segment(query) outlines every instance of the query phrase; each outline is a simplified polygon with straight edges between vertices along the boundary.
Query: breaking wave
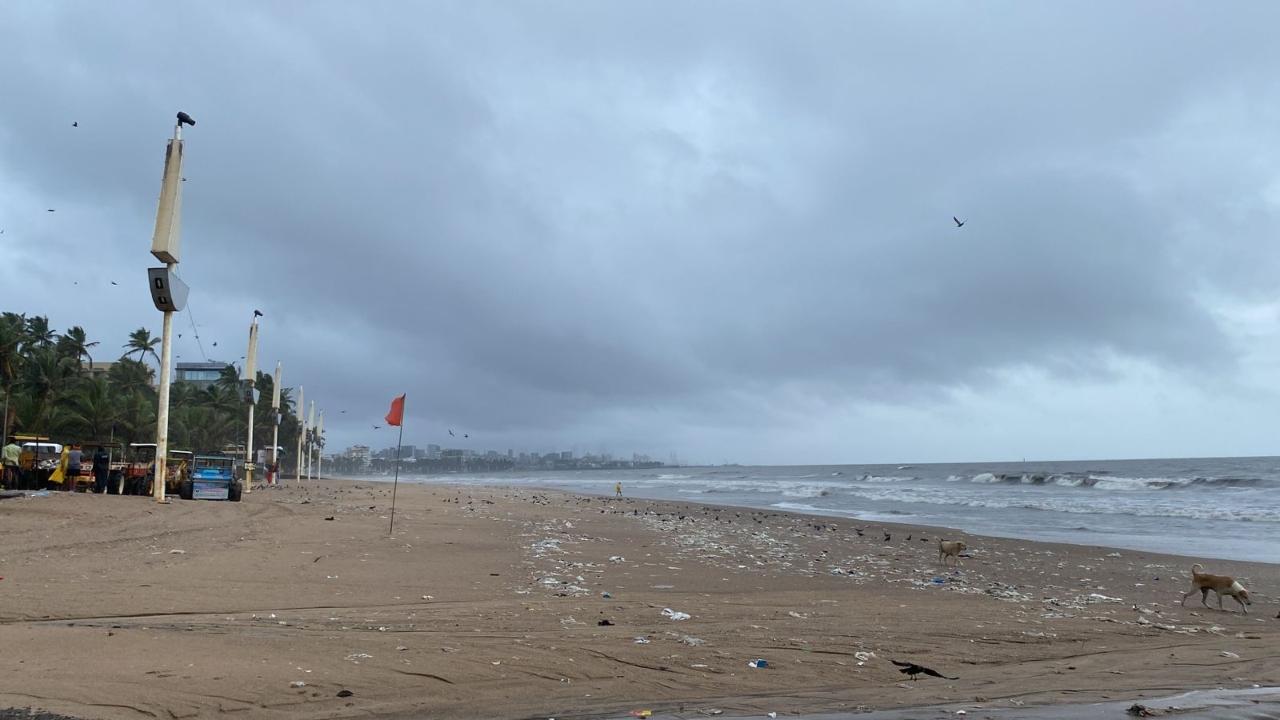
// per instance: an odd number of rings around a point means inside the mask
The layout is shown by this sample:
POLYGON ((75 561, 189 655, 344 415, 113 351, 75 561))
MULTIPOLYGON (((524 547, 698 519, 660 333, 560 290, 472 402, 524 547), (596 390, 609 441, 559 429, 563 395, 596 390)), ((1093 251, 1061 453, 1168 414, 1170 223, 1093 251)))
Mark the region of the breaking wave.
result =
MULTIPOLYGON (((1129 477, 1115 476, 1099 473, 1027 473, 1011 474, 986 472, 974 476, 969 480, 974 483, 1020 485, 1054 485, 1064 487, 1078 487, 1120 491, 1162 490, 1199 487, 1277 487, 1276 481, 1261 478, 1239 477, 1129 477)), ((947 479, 953 481, 964 479, 953 475, 947 479)))

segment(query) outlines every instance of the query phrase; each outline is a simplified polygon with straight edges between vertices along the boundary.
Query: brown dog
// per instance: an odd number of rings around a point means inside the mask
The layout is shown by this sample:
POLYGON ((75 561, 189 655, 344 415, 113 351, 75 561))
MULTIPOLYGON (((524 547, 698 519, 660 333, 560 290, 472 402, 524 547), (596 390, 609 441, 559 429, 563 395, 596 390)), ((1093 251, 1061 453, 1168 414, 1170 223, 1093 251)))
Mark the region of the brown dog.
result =
POLYGON ((939 562, 945 565, 947 558, 955 558, 957 568, 960 563, 960 554, 967 549, 967 545, 962 541, 949 541, 939 540, 939 562))
POLYGON ((1202 595, 1202 604, 1208 608, 1207 595, 1210 590, 1214 591, 1217 596, 1219 609, 1223 610, 1223 595, 1233 597, 1241 606, 1243 613, 1247 614, 1247 607, 1251 602, 1248 591, 1236 580, 1229 576, 1207 574, 1202 572, 1203 567, 1198 563, 1192 566, 1192 585, 1190 590, 1184 594, 1181 605, 1185 606, 1185 600, 1199 590, 1202 595))

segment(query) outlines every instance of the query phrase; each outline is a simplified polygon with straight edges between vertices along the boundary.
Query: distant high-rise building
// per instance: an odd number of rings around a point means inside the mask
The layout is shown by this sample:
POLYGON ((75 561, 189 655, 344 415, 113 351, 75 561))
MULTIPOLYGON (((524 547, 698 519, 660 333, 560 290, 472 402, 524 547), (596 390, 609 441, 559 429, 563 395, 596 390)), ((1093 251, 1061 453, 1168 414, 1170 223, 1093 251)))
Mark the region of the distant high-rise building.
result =
POLYGON ((219 378, 224 368, 228 367, 228 363, 216 362, 178 362, 176 366, 176 372, 175 381, 188 383, 200 390, 206 389, 215 383, 219 378))
POLYGON ((348 448, 344 454, 348 458, 354 460, 359 469, 366 469, 371 465, 370 447, 362 445, 355 445, 348 448))

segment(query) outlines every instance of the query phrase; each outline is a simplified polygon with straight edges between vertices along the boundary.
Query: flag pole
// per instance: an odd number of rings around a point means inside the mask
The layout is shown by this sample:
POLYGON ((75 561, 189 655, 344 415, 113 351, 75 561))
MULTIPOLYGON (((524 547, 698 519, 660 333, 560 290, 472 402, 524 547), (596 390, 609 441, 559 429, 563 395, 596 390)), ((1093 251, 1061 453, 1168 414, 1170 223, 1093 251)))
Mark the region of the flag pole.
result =
POLYGON ((401 421, 399 428, 399 432, 396 455, 393 488, 393 495, 390 518, 389 531, 389 536, 393 535, 396 494, 396 490, 398 486, 398 474, 400 463, 400 456, 403 433, 403 425, 401 421))

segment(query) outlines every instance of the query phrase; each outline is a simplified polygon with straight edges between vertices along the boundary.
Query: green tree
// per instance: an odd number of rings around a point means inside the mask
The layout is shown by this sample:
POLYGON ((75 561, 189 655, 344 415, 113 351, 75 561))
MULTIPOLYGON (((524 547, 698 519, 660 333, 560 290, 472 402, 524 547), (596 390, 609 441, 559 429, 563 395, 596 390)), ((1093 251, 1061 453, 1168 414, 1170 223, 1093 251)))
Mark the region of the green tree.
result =
POLYGON ((146 328, 139 328, 131 333, 128 341, 124 346, 127 351, 122 357, 127 358, 137 353, 139 361, 150 355, 159 366, 159 359, 155 349, 160 343, 160 338, 153 337, 146 328))

